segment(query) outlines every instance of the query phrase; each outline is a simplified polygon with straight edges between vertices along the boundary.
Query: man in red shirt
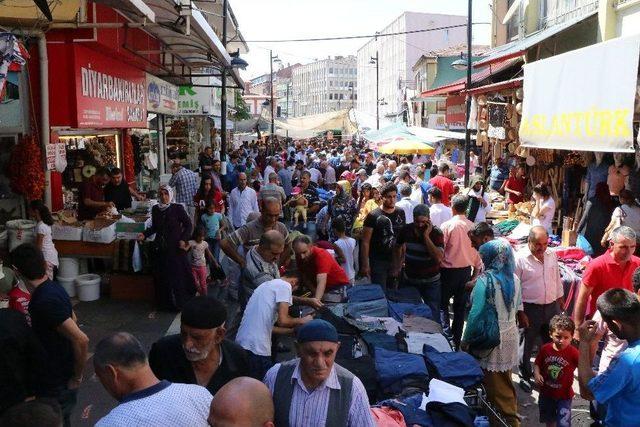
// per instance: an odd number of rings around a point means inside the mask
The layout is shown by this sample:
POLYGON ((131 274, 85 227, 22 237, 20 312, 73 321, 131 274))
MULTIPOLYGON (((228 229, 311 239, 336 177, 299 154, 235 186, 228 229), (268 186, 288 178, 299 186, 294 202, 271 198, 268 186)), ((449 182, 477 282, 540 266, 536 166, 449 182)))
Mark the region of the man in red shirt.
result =
POLYGON ((505 183, 505 192, 508 193, 508 204, 514 204, 521 203, 524 199, 524 193, 527 181, 526 180, 525 170, 524 166, 518 166, 518 168, 513 168, 511 169, 509 177, 505 183))
POLYGON ((80 194, 78 208, 78 220, 88 220, 95 219, 98 213, 108 208, 115 206, 113 202, 109 202, 105 201, 104 188, 109 182, 110 178, 107 170, 103 168, 99 168, 93 176, 83 183, 80 189, 80 194))
POLYGON ((610 241, 610 250, 606 252, 589 263, 582 279, 582 284, 576 300, 574 312, 574 320, 577 325, 582 324, 586 316, 591 316, 596 310, 596 302, 599 296, 611 288, 623 288, 633 292, 632 283, 632 276, 636 268, 640 267, 640 258, 633 255, 636 247, 636 233, 630 227, 622 226, 612 231, 610 241))
POLYGON ((322 305, 321 301, 326 291, 329 291, 348 284, 349 280, 345 272, 332 255, 326 250, 313 245, 310 238, 305 235, 295 238, 292 245, 296 258, 296 263, 298 270, 298 274, 301 284, 314 292, 314 306, 318 307, 322 305))
POLYGON ((442 193, 442 203, 446 206, 451 206, 450 199, 455 190, 453 181, 448 178, 450 171, 448 164, 442 163, 438 168, 438 175, 430 179, 429 183, 436 187, 440 189, 442 193))

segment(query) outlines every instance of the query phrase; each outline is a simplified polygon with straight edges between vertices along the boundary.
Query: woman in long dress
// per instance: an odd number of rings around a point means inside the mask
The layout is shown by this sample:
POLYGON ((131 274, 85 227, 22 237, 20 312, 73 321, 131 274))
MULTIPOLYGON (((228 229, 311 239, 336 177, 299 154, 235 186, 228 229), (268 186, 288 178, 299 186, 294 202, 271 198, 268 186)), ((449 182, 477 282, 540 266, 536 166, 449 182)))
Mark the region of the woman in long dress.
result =
POLYGON ((174 192, 173 188, 167 185, 162 185, 158 191, 159 203, 152 208, 152 226, 140 234, 138 240, 142 241, 155 233, 155 237, 152 247, 152 262, 154 262, 154 278, 155 296, 157 308, 163 310, 180 310, 187 299, 195 294, 195 285, 187 254, 189 241, 193 231, 192 221, 182 205, 172 203, 174 192))
POLYGON ((465 339, 471 329, 469 325, 474 324, 473 319, 477 314, 473 307, 481 307, 485 305, 487 296, 493 294, 497 314, 500 337, 500 342, 498 346, 480 356, 479 361, 484 373, 483 381, 487 394, 488 400, 498 409, 508 422, 510 426, 519 426, 520 422, 517 413, 516 392, 511 379, 512 368, 518 365, 518 352, 519 336, 516 318, 519 311, 523 311, 521 296, 521 288, 515 273, 515 262, 513 252, 508 242, 498 239, 483 244, 479 250, 485 269, 483 273, 479 276, 472 292, 472 308, 468 319, 462 346, 465 347, 465 339))

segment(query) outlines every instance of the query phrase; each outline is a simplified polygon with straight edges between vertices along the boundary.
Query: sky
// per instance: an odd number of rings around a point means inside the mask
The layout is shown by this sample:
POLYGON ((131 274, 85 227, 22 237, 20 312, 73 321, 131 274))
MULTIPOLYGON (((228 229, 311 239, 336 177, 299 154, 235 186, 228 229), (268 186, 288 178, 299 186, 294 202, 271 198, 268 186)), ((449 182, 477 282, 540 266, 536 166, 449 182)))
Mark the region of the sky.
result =
MULTIPOLYGON (((268 0, 231 0, 230 4, 237 19, 240 30, 249 46, 249 53, 242 57, 250 64, 241 76, 246 80, 269 72, 269 48, 281 60, 284 65, 298 63, 304 64, 330 56, 355 54, 369 39, 311 42, 265 43, 253 41, 268 40, 309 38, 372 34, 381 30, 405 11, 462 15, 467 16, 468 0, 268 0)), ((473 4, 473 22, 491 22, 491 0, 476 0, 473 4)), ((489 44, 490 25, 474 25, 473 44, 489 44)))

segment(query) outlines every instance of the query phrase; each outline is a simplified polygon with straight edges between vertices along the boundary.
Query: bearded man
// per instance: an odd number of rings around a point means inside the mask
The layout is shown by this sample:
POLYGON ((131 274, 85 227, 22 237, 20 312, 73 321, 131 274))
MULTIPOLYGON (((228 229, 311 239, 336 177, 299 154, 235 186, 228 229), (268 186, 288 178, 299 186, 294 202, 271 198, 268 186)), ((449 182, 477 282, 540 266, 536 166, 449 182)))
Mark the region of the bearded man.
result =
POLYGON ((225 339, 227 314, 225 306, 219 301, 210 297, 198 296, 188 301, 184 306, 181 316, 180 334, 167 336, 154 343, 149 354, 149 363, 153 372, 159 379, 177 383, 196 384, 206 387, 213 396, 219 389, 234 378, 248 375, 249 370, 246 351, 236 343, 225 339))

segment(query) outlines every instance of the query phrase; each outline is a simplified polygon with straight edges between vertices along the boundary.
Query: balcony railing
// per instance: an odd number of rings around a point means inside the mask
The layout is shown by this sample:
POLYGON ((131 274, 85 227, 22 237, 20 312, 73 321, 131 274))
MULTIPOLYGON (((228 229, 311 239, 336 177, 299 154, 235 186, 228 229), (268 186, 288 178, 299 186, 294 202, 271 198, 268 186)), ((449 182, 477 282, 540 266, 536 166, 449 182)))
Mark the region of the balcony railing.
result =
MULTIPOLYGON (((584 16, 596 11, 598 7, 598 1, 590 0, 575 0, 575 4, 568 7, 564 5, 557 4, 555 10, 551 11, 545 16, 540 19, 540 30, 545 29, 584 16)), ((618 0, 618 2, 633 1, 635 0, 618 0)))

